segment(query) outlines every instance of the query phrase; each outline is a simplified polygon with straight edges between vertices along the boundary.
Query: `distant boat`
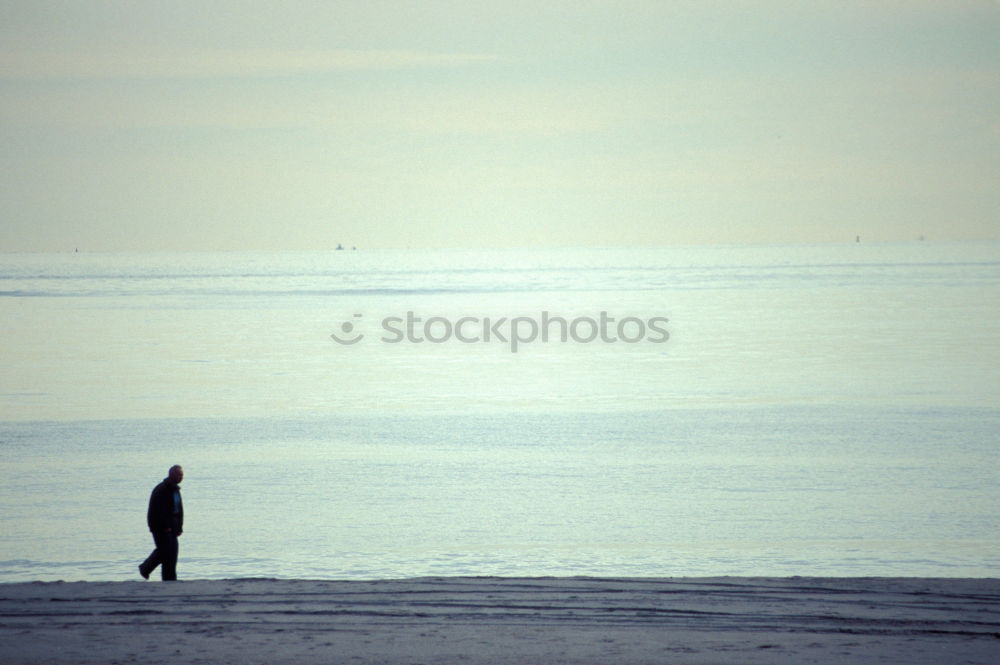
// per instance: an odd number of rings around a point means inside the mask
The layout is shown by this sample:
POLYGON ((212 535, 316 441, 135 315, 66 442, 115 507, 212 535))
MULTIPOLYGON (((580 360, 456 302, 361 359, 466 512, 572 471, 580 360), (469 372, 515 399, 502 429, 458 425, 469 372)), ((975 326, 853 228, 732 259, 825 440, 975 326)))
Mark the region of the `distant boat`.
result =
POLYGON ((338 250, 342 250, 345 248, 341 245, 343 244, 338 243, 337 247, 334 249, 338 250))

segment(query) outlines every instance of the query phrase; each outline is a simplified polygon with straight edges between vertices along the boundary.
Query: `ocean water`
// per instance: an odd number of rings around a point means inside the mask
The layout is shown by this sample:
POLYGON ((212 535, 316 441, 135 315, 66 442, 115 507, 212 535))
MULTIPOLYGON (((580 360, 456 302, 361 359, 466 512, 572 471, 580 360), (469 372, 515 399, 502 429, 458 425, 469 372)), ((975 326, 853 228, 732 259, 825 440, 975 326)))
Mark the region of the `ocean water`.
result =
POLYGON ((1000 572, 1000 468, 996 463, 1000 420, 1000 244, 923 243, 598 250, 256 252, 252 253, 0 255, 0 515, 0 581, 132 579, 152 544, 144 523, 147 495, 172 463, 184 464, 186 523, 178 571, 182 578, 287 577, 363 579, 428 575, 874 575, 997 576, 1000 572))

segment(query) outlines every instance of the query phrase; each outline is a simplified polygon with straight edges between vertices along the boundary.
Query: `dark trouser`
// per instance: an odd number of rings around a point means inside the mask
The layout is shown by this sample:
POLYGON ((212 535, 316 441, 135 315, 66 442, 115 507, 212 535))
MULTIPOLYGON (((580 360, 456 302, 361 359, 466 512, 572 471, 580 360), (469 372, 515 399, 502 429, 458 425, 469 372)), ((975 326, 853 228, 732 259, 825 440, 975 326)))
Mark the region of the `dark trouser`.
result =
POLYGON ((153 537, 156 547, 146 559, 141 566, 146 575, 152 573, 156 567, 162 565, 161 571, 162 581, 173 581, 177 579, 176 572, 176 566, 178 555, 178 539, 174 533, 161 532, 163 533, 153 533, 153 537))

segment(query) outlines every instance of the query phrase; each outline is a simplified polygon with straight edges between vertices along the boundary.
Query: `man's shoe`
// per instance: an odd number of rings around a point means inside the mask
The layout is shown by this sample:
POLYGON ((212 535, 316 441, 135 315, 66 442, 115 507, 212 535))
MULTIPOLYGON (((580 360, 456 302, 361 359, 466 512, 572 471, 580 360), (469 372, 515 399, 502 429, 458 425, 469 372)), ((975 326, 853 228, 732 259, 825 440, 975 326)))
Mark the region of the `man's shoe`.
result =
POLYGON ((147 580, 149 579, 149 575, 150 573, 145 570, 141 564, 138 567, 140 575, 145 579, 147 580))

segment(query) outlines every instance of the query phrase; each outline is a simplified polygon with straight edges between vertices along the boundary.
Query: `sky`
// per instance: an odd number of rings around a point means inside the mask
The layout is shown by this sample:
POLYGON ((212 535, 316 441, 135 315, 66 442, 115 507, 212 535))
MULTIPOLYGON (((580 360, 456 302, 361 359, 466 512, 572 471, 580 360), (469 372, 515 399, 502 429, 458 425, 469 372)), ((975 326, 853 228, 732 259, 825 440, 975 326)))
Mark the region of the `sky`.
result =
POLYGON ((681 244, 834 242, 1000 238, 1000 3, 996 0, 833 0, 544 2, 482 1, 363 2, 0 0, 0 251, 137 251, 358 248, 667 246, 681 244))

